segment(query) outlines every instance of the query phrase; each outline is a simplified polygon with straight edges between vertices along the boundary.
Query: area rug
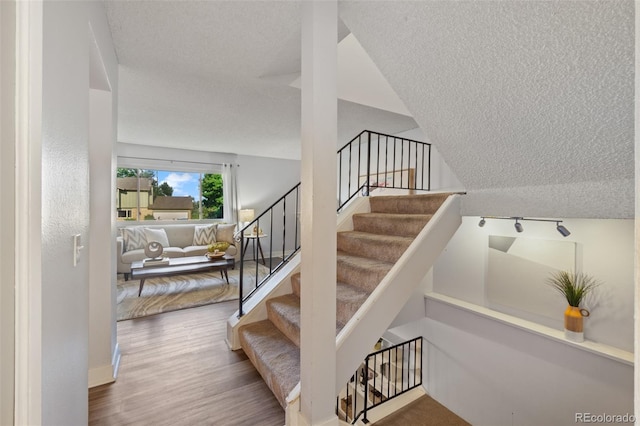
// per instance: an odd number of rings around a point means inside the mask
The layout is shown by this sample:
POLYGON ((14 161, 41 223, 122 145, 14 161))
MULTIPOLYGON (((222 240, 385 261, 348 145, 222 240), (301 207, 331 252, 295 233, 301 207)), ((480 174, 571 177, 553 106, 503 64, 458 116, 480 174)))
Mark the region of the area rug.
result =
MULTIPOLYGON (((141 297, 138 297, 139 281, 134 280, 125 281, 122 275, 118 275, 117 286, 117 320, 120 321, 183 309, 231 300, 238 299, 239 271, 237 265, 235 270, 228 270, 229 284, 223 279, 219 271, 195 274, 179 275, 146 279, 141 297)), ((256 266, 254 261, 244 267, 244 288, 250 291, 255 287, 256 277, 256 266)), ((259 281, 268 274, 268 268, 260 264, 257 269, 259 281)))

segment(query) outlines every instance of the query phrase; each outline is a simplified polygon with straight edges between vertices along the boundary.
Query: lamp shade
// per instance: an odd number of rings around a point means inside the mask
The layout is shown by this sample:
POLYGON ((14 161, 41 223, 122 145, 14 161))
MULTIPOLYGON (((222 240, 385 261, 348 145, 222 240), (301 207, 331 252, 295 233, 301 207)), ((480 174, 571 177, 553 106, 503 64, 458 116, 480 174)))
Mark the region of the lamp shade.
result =
POLYGON ((254 209, 241 209, 239 212, 239 221, 242 222, 248 222, 252 221, 255 217, 255 213, 254 209))

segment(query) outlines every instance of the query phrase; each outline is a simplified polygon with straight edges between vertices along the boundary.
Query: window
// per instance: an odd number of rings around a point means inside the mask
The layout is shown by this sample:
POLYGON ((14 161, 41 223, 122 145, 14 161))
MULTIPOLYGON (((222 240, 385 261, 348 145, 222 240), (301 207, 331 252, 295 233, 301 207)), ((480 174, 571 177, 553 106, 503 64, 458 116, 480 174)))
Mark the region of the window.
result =
POLYGON ((223 188, 222 175, 214 172, 209 173, 201 172, 118 167, 116 174, 116 203, 118 220, 178 220, 201 219, 214 219, 223 217, 223 188))

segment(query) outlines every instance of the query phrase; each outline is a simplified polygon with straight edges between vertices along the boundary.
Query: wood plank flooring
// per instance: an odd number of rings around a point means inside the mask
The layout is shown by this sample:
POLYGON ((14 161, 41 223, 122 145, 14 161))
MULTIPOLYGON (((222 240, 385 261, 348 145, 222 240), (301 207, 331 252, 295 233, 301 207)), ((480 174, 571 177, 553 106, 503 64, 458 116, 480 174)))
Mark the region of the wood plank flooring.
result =
POLYGON ((122 354, 119 374, 116 383, 89 389, 89 425, 251 425, 280 426, 284 424, 284 411, 244 353, 230 351, 224 341, 226 334, 226 319, 237 310, 237 300, 125 321, 118 322, 118 340, 122 354))

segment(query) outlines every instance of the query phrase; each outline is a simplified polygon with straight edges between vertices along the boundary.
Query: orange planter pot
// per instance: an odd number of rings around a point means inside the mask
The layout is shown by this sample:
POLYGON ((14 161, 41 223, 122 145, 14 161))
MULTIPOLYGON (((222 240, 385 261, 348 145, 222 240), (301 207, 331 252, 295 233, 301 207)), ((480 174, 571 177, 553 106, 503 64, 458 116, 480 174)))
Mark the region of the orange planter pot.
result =
POLYGON ((572 335, 572 340, 579 339, 578 341, 582 341, 583 325, 583 317, 588 317, 590 314, 588 310, 577 307, 574 307, 569 305, 565 311, 564 316, 564 329, 572 333, 579 333, 576 335, 572 335))

